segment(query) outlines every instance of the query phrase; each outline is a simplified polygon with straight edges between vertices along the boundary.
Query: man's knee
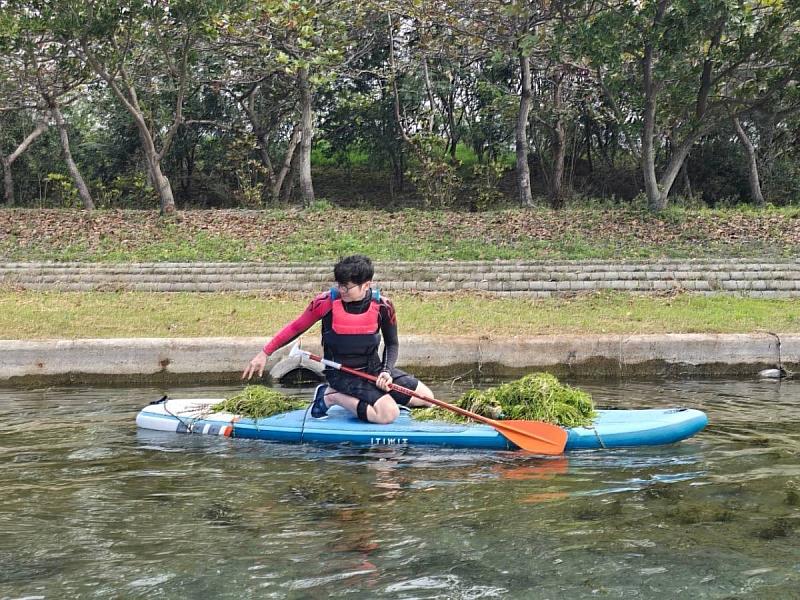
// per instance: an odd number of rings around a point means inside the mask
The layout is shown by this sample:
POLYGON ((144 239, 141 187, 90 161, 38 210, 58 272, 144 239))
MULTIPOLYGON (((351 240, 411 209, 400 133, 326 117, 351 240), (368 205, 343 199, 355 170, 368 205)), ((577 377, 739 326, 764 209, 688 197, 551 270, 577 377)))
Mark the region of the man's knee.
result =
POLYGON ((392 397, 387 394, 379 399, 373 406, 374 414, 370 420, 377 424, 385 424, 392 423, 399 415, 399 408, 392 397))
POLYGON ((358 419, 364 422, 370 422, 369 413, 369 403, 365 400, 359 399, 356 406, 356 412, 358 419))
MULTIPOLYGON (((414 391, 418 393, 419 395, 432 398, 434 396, 431 390, 422 382, 418 382, 418 384, 414 391)), ((409 402, 408 405, 412 407, 426 407, 433 406, 433 404, 422 399, 417 397, 412 397, 409 402)))
POLYGON ((415 390, 419 394, 427 396, 432 397, 433 395, 432 391, 422 382, 418 382, 418 384, 415 390))

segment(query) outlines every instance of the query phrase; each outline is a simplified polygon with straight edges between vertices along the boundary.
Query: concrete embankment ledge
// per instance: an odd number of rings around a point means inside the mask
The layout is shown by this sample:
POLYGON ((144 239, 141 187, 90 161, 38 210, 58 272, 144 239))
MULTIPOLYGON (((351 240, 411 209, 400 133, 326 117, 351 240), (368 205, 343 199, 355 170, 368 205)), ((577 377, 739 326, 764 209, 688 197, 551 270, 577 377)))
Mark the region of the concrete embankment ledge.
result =
MULTIPOLYGON (((755 376, 760 369, 781 365, 793 371, 800 365, 800 333, 753 333, 746 334, 559 335, 501 338, 470 336, 403 336, 399 366, 420 374, 434 374, 511 375, 538 369, 581 377, 612 376, 687 376, 712 375, 755 376)), ((237 380, 248 361, 264 344, 266 338, 159 338, 40 340, 0 340, 0 385, 133 382, 220 382, 237 380)), ((319 375, 318 365, 288 358, 288 347, 270 357, 267 367, 274 381, 301 370, 319 375)), ((319 353, 318 338, 302 338, 302 347, 319 353)))

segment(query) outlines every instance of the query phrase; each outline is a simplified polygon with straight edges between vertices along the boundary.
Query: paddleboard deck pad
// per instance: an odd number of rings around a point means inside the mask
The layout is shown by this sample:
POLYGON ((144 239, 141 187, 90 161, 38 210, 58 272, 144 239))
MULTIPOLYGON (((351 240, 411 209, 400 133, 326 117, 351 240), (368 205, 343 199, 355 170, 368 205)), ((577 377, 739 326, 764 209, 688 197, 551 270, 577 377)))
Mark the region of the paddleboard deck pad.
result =
MULTIPOLYGON (((349 443, 357 445, 431 445, 466 448, 513 450, 519 449, 490 426, 481 424, 456 424, 439 421, 419 421, 412 418, 408 411, 402 410, 400 416, 390 425, 366 424, 338 406, 330 407, 327 417, 320 419, 311 418, 310 409, 291 411, 267 418, 255 420, 227 413, 213 413, 210 408, 223 399, 163 399, 141 409, 136 418, 137 427, 145 429, 169 432, 215 435, 280 442, 305 443, 349 443)), ((670 444, 690 437, 707 426, 707 416, 700 410, 681 408, 631 410, 601 410, 591 427, 569 428, 565 450, 609 448, 670 444)))

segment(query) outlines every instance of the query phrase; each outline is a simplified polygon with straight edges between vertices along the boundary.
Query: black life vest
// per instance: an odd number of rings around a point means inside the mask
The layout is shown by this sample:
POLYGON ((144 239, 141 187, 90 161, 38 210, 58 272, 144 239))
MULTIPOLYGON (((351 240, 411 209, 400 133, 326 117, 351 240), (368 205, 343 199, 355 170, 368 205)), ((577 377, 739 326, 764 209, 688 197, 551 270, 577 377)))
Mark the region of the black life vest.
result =
POLYGON ((374 368, 380 361, 378 350, 381 341, 380 324, 381 297, 378 289, 371 290, 371 300, 366 311, 356 314, 348 313, 336 288, 331 288, 330 293, 332 304, 330 319, 324 318, 322 325, 322 342, 327 358, 353 368, 374 368))

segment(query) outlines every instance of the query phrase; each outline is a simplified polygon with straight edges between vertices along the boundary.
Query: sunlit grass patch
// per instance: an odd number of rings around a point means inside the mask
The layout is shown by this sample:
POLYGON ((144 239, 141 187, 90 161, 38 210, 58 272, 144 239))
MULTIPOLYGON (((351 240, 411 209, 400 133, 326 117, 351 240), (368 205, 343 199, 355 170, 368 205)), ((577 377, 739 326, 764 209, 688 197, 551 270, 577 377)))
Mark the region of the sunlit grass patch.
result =
MULTIPOLYGON (((693 295, 650 296, 609 292, 548 299, 502 298, 485 294, 456 292, 452 293, 404 293, 390 294, 397 308, 401 336, 411 334, 504 336, 583 334, 725 333, 771 331, 800 332, 800 313, 797 309, 797 300, 693 295)), ((219 293, 63 292, 16 291, 0 289, 0 337, 5 339, 66 338, 252 336, 269 336, 300 314, 314 294, 219 293)), ((317 325, 307 335, 318 335, 317 325)))

